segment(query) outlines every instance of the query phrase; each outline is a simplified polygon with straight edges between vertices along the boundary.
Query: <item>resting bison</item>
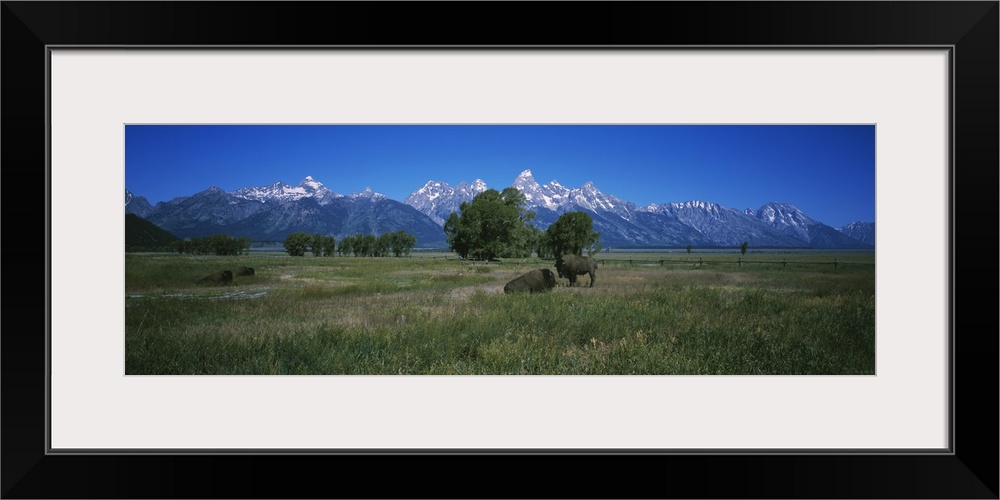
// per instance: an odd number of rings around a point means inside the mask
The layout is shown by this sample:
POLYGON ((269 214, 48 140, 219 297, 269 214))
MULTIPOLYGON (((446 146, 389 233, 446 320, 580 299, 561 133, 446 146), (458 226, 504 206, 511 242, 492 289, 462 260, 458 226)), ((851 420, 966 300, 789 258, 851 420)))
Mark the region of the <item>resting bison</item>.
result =
POLYGON ((560 277, 569 279, 570 286, 575 286, 578 275, 589 274, 590 278, 590 287, 594 286, 597 264, 595 260, 588 256, 582 256, 571 254, 566 254, 557 258, 556 263, 556 268, 560 277))
POLYGON ((526 273, 507 283, 504 288, 504 293, 512 293, 525 292, 534 293, 547 291, 555 287, 556 282, 554 273, 548 269, 536 269, 526 273))
POLYGON ((243 266, 236 268, 235 276, 251 276, 255 275, 254 268, 243 266))
POLYGON ((226 284, 231 283, 233 279, 233 275, 231 271, 227 270, 217 271, 203 278, 198 281, 199 284, 210 284, 208 285, 226 284))

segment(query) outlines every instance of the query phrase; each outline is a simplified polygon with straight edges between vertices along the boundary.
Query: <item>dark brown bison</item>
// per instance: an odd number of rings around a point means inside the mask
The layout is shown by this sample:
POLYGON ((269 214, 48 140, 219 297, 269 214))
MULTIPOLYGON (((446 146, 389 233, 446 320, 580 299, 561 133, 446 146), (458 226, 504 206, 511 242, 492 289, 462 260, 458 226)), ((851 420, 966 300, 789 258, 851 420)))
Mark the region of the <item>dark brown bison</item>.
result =
POLYGON ((236 270, 234 274, 237 276, 252 276, 256 274, 253 267, 239 266, 236 270))
POLYGON ((504 288, 504 293, 515 293, 522 292, 535 293, 547 291, 555 287, 556 282, 554 273, 548 269, 536 269, 524 274, 507 283, 504 288))
POLYGON ((213 285, 226 284, 231 283, 233 279, 233 275, 231 271, 227 270, 220 271, 217 271, 197 281, 200 284, 213 285))
POLYGON ((594 287, 597 265, 595 260, 588 256, 581 256, 573 254, 568 254, 558 257, 555 264, 559 277, 568 279, 571 286, 575 286, 578 275, 589 274, 590 278, 590 287, 594 287))

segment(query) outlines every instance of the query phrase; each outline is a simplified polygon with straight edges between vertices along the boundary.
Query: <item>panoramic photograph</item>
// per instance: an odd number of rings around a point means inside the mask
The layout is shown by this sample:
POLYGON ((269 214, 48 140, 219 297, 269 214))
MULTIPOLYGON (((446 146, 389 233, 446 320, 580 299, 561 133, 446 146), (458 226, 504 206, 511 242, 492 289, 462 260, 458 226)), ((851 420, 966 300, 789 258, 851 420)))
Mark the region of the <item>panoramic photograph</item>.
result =
POLYGON ((876 371, 875 234, 876 126, 869 124, 831 125, 179 125, 125 124, 124 374, 128 375, 874 375, 876 371))

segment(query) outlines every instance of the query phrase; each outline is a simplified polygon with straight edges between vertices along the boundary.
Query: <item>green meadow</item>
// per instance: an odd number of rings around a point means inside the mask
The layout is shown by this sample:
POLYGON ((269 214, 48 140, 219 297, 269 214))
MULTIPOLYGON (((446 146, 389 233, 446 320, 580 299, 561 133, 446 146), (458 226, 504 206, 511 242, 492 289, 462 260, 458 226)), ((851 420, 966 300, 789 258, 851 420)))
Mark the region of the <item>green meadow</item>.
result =
POLYGON ((344 375, 673 375, 872 375, 875 371, 875 252, 752 252, 601 253, 594 288, 584 274, 573 288, 562 278, 553 290, 538 294, 504 295, 504 284, 532 268, 554 268, 553 261, 525 259, 486 264, 459 260, 449 253, 416 253, 410 258, 298 257, 258 252, 230 257, 127 253, 125 257, 125 374, 344 375), (255 276, 235 276, 230 285, 197 285, 199 279, 217 270, 234 270, 241 265, 255 268, 255 276))

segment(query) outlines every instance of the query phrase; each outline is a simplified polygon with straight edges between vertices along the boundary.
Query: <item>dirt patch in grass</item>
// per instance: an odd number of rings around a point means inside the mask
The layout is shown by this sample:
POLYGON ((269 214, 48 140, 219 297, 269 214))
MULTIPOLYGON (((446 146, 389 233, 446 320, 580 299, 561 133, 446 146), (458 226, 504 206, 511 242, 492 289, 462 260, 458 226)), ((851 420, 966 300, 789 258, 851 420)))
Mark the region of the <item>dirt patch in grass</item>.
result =
POLYGON ((473 295, 477 293, 490 294, 503 294, 503 290, 504 284, 490 283, 489 284, 461 287, 456 288, 450 291, 447 295, 450 300, 467 301, 473 295))

